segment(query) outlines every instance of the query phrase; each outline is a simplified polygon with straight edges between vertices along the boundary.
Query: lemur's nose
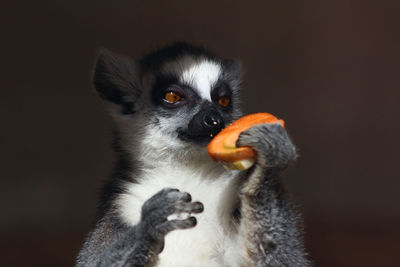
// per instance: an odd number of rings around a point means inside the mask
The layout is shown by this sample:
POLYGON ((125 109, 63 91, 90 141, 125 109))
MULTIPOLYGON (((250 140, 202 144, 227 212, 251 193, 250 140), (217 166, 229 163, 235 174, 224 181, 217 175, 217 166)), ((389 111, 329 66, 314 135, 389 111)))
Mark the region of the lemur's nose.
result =
POLYGON ((225 125, 222 117, 217 111, 213 110, 202 110, 193 117, 188 126, 188 131, 189 135, 194 136, 212 137, 216 135, 220 130, 224 128, 225 125))
POLYGON ((209 133, 214 134, 218 133, 224 126, 223 119, 220 114, 214 111, 211 111, 203 115, 203 117, 202 124, 205 129, 209 131, 209 133))
POLYGON ((220 127, 222 124, 222 119, 220 115, 219 117, 219 114, 214 113, 216 114, 206 114, 203 119, 203 123, 204 123, 206 127, 213 128, 220 127))

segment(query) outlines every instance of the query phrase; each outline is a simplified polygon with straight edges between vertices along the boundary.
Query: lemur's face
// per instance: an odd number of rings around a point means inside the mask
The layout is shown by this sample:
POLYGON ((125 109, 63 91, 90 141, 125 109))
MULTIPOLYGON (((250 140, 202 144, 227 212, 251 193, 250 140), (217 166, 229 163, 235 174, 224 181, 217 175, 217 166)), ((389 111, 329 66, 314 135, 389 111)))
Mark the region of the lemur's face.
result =
POLYGON ((202 57, 196 58, 186 55, 176 59, 172 60, 160 65, 160 69, 153 73, 153 81, 151 87, 151 101, 152 111, 157 119, 157 124, 164 132, 176 137, 184 142, 190 142, 202 145, 207 144, 217 133, 238 116, 238 103, 235 85, 229 79, 222 61, 214 60, 202 57))
POLYGON ((241 115, 239 107, 238 90, 240 79, 240 66, 234 60, 224 60, 217 58, 201 48, 191 46, 186 44, 178 43, 152 53, 137 61, 130 58, 117 55, 108 51, 103 51, 100 55, 96 65, 94 81, 97 90, 102 98, 111 104, 114 116, 124 123, 125 130, 134 134, 141 129, 147 146, 174 147, 181 150, 196 145, 204 146, 223 128, 241 115), (131 122, 137 124, 135 131, 129 126, 131 122), (157 145, 154 144, 155 140, 160 140, 157 145))

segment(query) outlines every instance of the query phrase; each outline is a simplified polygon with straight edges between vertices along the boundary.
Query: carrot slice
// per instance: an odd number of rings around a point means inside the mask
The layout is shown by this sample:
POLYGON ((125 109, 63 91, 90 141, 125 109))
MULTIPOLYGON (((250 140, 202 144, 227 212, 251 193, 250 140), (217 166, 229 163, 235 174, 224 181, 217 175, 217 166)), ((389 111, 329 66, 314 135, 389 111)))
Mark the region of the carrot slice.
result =
POLYGON ((228 168, 239 169, 245 169, 252 165, 256 156, 256 152, 250 147, 236 147, 236 143, 241 133, 246 130, 256 125, 266 123, 280 123, 284 128, 284 121, 277 119, 274 115, 267 113, 256 113, 254 114, 247 115, 233 122, 216 135, 207 146, 207 150, 211 158, 215 161, 219 161, 226 164, 228 168))

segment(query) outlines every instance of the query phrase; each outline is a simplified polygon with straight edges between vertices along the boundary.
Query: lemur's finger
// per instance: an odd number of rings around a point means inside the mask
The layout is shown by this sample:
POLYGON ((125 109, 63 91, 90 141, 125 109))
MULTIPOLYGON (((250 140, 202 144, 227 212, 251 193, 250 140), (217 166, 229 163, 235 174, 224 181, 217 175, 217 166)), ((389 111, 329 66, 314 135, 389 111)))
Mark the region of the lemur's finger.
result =
POLYGON ((146 201, 142 208, 142 217, 152 221, 156 220, 161 222, 166 221, 168 216, 177 213, 198 213, 203 211, 203 205, 198 202, 191 202, 192 198, 190 194, 186 192, 181 192, 177 189, 165 188, 146 201))
POLYGON ((181 192, 177 189, 166 188, 162 190, 159 193, 167 199, 165 199, 163 200, 172 203, 178 201, 190 202, 192 199, 191 195, 189 193, 185 192, 181 192))
POLYGON ((181 198, 183 201, 188 202, 192 201, 192 198, 190 194, 185 192, 182 194, 184 194, 181 198))
POLYGON ((158 228, 156 228, 162 235, 166 235, 169 232, 176 229, 187 229, 196 226, 197 222, 196 218, 194 217, 189 217, 189 218, 182 220, 177 220, 179 219, 174 220, 170 220, 163 223, 156 227, 158 228))
POLYGON ((143 204, 142 211, 144 211, 149 212, 155 209, 157 209, 161 206, 168 206, 176 202, 177 201, 182 200, 186 202, 190 202, 191 200, 191 195, 185 192, 181 192, 177 189, 171 188, 164 188, 154 195, 148 200, 143 204))
POLYGON ((203 204, 200 202, 193 202, 189 203, 177 203, 175 207, 175 212, 180 213, 186 212, 187 213, 199 213, 203 212, 204 208, 203 204))
POLYGON ((258 155, 257 159, 260 164, 267 167, 276 167, 283 168, 287 166, 289 162, 296 158, 296 149, 289 137, 285 129, 280 124, 262 124, 254 126, 240 135, 237 144, 240 146, 249 146, 256 150, 258 155))

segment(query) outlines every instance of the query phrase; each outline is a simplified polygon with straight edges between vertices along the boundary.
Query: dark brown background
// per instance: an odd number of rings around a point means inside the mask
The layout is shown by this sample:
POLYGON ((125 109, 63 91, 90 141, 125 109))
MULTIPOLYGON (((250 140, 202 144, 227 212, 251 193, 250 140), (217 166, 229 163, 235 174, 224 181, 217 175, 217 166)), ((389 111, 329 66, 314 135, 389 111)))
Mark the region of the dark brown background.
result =
POLYGON ((399 141, 400 58, 399 17, 400 6, 398 1, 337 1, 333 0, 273 1, 121 1, 55 1, 2 1, 0 5, 1 52, 0 73, 0 115, 2 124, 0 134, 0 265, 19 266, 47 265, 52 266, 71 265, 93 218, 98 188, 110 172, 112 157, 110 146, 111 121, 91 85, 91 70, 97 48, 103 46, 124 54, 137 55, 174 40, 185 40, 205 45, 221 56, 240 58, 246 67, 243 95, 246 112, 267 111, 284 118, 290 131, 300 150, 301 157, 285 178, 289 191, 304 214, 307 247, 317 266, 393 266, 398 265, 400 208, 399 141))

